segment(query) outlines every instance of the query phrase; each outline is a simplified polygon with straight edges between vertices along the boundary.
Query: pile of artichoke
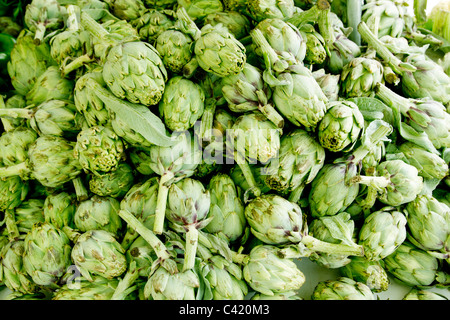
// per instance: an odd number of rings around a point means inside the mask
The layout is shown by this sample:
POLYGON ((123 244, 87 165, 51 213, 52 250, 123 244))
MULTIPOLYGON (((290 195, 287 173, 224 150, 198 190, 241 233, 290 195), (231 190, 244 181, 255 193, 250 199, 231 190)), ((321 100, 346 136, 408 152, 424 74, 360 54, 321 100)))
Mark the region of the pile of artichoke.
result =
POLYGON ((251 299, 374 300, 395 281, 412 289, 403 299, 448 299, 436 291, 450 285, 450 73, 447 40, 425 28, 423 19, 406 0, 313 1, 293 0, 31 0, 27 6, 7 64, 8 82, 0 97, 1 134, 0 139, 0 283, 4 299, 63 300, 236 300, 251 299), (340 277, 319 282, 310 297, 298 294, 310 274, 301 270, 299 259, 309 260, 320 268, 335 269, 340 277))

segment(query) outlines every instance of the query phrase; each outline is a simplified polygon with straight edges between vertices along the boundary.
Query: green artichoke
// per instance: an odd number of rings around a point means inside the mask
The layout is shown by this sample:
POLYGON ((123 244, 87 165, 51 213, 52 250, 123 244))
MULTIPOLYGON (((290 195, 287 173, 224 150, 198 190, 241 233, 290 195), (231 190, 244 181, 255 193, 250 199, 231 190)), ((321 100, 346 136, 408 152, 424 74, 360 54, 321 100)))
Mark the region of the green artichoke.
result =
POLYGON ((84 117, 89 126, 106 125, 110 118, 110 114, 103 101, 97 97, 88 85, 86 85, 88 79, 92 78, 104 87, 106 87, 101 71, 101 69, 94 69, 94 70, 87 72, 78 78, 75 83, 74 94, 74 102, 77 109, 84 117))
POLYGON ((16 241, 12 241, 3 246, 0 255, 0 279, 9 289, 26 294, 32 294, 37 291, 37 287, 32 278, 27 273, 24 268, 23 264, 24 244, 24 240, 20 240, 16 241))
POLYGON ((37 139, 38 135, 33 129, 24 126, 22 127, 18 127, 12 130, 7 132, 3 132, 0 138, 0 147, 2 151, 0 155, 0 163, 4 166, 10 166, 18 164, 23 162, 27 160, 28 156, 28 151, 30 147, 37 139))
MULTIPOLYGON (((174 22, 173 15, 167 10, 161 10, 155 9, 152 5, 148 11, 132 22, 142 40, 154 44, 160 34, 165 31, 174 26, 174 22)), ((172 2, 176 2, 176 0, 167 0, 172 2)))
POLYGON ((363 12, 361 18, 365 22, 370 26, 372 21, 376 18, 379 19, 377 28, 373 25, 376 29, 371 31, 376 33, 380 37, 387 35, 394 37, 398 37, 402 35, 406 24, 405 17, 407 13, 408 4, 407 1, 397 1, 377 0, 367 2, 361 8, 363 12))
POLYGON ((118 18, 124 20, 129 21, 133 21, 137 19, 143 15, 147 10, 144 4, 144 1, 139 0, 135 1, 123 0, 112 0, 107 2, 110 7, 111 13, 118 18))
POLYGON ((89 180, 89 190, 93 193, 100 196, 104 196, 116 198, 122 198, 128 191, 133 184, 135 180, 135 176, 131 166, 125 162, 120 162, 116 170, 100 175, 93 175, 89 180))
POLYGON ((73 217, 74 223, 78 231, 85 232, 91 230, 104 230, 116 235, 122 226, 122 221, 118 214, 120 203, 116 198, 106 196, 105 197, 94 195, 92 197, 79 203, 73 217))
POLYGON ((285 19, 292 17, 295 11, 295 6, 293 0, 255 0, 257 1, 252 1, 247 4, 248 6, 246 9, 250 17, 257 22, 272 18, 285 19))
POLYGON ((124 161, 126 159, 125 146, 120 137, 113 131, 111 127, 97 125, 82 130, 78 133, 76 142, 73 153, 75 158, 85 171, 98 175, 116 170, 120 162, 124 161))
POLYGON ((373 90, 378 83, 384 83, 383 72, 384 71, 382 63, 369 55, 354 58, 347 64, 343 68, 341 74, 341 93, 348 98, 367 96, 373 96, 373 90))
POLYGON ((32 228, 35 223, 45 222, 45 218, 43 212, 44 200, 40 198, 27 198, 18 206, 14 208, 14 215, 17 227, 20 233, 27 234, 32 228))
POLYGON ((159 112, 169 130, 176 131, 183 131, 192 128, 197 120, 202 116, 205 105, 205 93, 202 87, 198 84, 181 76, 174 76, 167 82, 166 87, 161 100, 159 103, 159 112))
POLYGON ((234 242, 244 234, 244 229, 247 223, 244 213, 244 205, 238 194, 238 188, 230 176, 224 173, 218 173, 211 177, 207 186, 210 196, 210 207, 208 217, 213 219, 206 225, 205 230, 210 233, 219 233, 225 235, 230 242, 234 242))
POLYGON ((33 87, 39 77, 46 71, 48 67, 57 64, 52 58, 50 52, 50 47, 48 43, 42 43, 39 45, 35 45, 32 34, 22 31, 17 38, 17 40, 11 52, 11 58, 7 65, 8 73, 11 79, 11 83, 18 94, 25 96, 33 87))
POLYGON ((251 250, 249 254, 249 261, 243 266, 243 276, 248 285, 254 290, 268 296, 273 296, 279 293, 294 291, 300 289, 305 282, 305 275, 300 271, 295 263, 291 259, 281 258, 277 255, 278 248, 270 245, 258 245, 251 250))
POLYGON ((363 115, 356 104, 350 101, 332 101, 327 104, 327 110, 323 118, 318 125, 318 140, 323 147, 333 152, 346 151, 352 149, 364 128, 364 119, 363 115))
POLYGON ((352 256, 349 263, 339 269, 339 273, 343 276, 365 284, 374 292, 382 292, 388 290, 390 282, 390 280, 387 273, 383 267, 382 261, 379 260, 375 261, 371 261, 364 257, 352 256))
POLYGON ((238 75, 230 75, 222 78, 221 83, 223 96, 228 103, 228 107, 231 111, 240 113, 245 112, 258 110, 262 113, 278 127, 282 128, 284 125, 284 119, 275 109, 271 104, 269 100, 273 92, 263 79, 262 71, 258 68, 253 66, 246 62, 243 69, 238 75))
POLYGON ((72 228, 75 227, 74 221, 74 217, 77 206, 76 195, 72 193, 61 191, 47 196, 44 201, 43 208, 43 213, 45 221, 52 224, 57 228, 62 230, 65 225, 72 228))
POLYGON ((27 28, 34 33, 34 40, 36 44, 40 44, 51 31, 58 31, 63 27, 65 22, 64 19, 67 11, 66 7, 62 5, 56 0, 32 0, 30 4, 26 8, 24 17, 24 21, 27 28))
POLYGON ((112 279, 121 275, 127 270, 127 263, 125 255, 125 251, 120 245, 115 238, 115 234, 109 232, 104 230, 89 230, 79 235, 76 240, 72 248, 71 255, 73 261, 83 277, 84 277, 89 281, 93 281, 93 276, 98 275, 108 279, 112 279))
POLYGON ((364 283, 355 281, 349 278, 341 277, 335 280, 327 280, 319 282, 316 286, 311 296, 311 300, 375 300, 375 297, 370 288, 364 283))
POLYGON ((45 222, 41 222, 35 224, 30 231, 25 237, 24 241, 23 264, 24 269, 31 278, 35 284, 45 286, 54 287, 66 272, 71 263, 71 252, 72 248, 69 239, 66 234, 49 223, 45 222))
POLYGON ((430 254, 436 252, 436 254, 441 253, 443 257, 448 257, 450 250, 448 246, 450 242, 450 207, 444 203, 439 201, 432 196, 426 195, 418 195, 413 201, 408 203, 405 208, 405 212, 407 216, 407 224, 409 232, 411 236, 410 241, 415 244, 420 248, 429 252, 430 254))
POLYGON ((189 16, 197 23, 202 23, 204 19, 207 15, 212 14, 223 11, 223 5, 221 0, 177 0, 178 6, 183 7, 186 11, 189 16))
POLYGON ((54 66, 49 66, 36 80, 36 81, 32 88, 26 94, 27 105, 35 104, 36 106, 42 103, 49 100, 73 100, 75 82, 73 80, 62 77, 58 67, 54 66))
POLYGON ((209 190, 206 189, 200 181, 190 178, 185 178, 171 185, 168 192, 166 214, 166 219, 171 222, 171 227, 177 231, 186 233, 186 250, 184 256, 183 270, 192 269, 195 264, 195 260, 198 243, 198 230, 203 228, 213 219, 207 215, 210 209, 211 201, 209 190))
POLYGON ((178 30, 169 29, 160 33, 155 42, 155 47, 160 55, 166 69, 174 73, 178 74, 182 73, 183 69, 191 60, 193 56, 193 51, 194 41, 190 36, 178 30))
POLYGON ((339 100, 339 93, 340 89, 339 87, 340 75, 338 74, 336 75, 326 72, 323 68, 313 71, 312 74, 314 78, 321 88, 323 92, 329 101, 334 101, 339 100))
POLYGON ((376 211, 367 216, 362 225, 358 237, 358 243, 364 247, 364 253, 366 258, 370 261, 375 261, 383 259, 395 251, 406 239, 406 228, 407 220, 404 214, 398 211, 394 208, 387 207, 378 211, 376 211))
POLYGON ((159 54, 153 46, 148 43, 140 41, 127 42, 114 46, 109 52, 103 67, 102 75, 108 87, 114 95, 122 99, 126 99, 134 103, 139 103, 148 106, 157 104, 161 98, 165 88, 165 83, 167 80, 167 72, 161 59, 159 54))
POLYGON ((405 241, 390 255, 384 259, 385 270, 398 281, 408 286, 413 287, 417 286, 422 288, 429 287, 439 284, 439 283, 448 284, 448 274, 440 270, 439 262, 438 259, 426 252, 405 241))
POLYGON ((10 176, 12 177, 0 178, 0 210, 2 211, 15 208, 26 199, 29 192, 29 182, 24 180, 19 176, 10 176))
POLYGON ((149 277, 144 289, 144 296, 146 299, 159 300, 202 300, 202 285, 199 277, 193 268, 173 274, 170 274, 164 267, 158 267, 154 273, 149 277))
POLYGON ((296 129, 281 137, 280 145, 279 156, 269 161, 265 168, 264 174, 262 178, 267 185, 272 189, 285 194, 290 193, 289 199, 295 202, 299 199, 305 185, 311 183, 316 176, 319 170, 323 167, 325 160, 325 150, 309 133, 301 129, 296 129))
POLYGON ((412 288, 403 298, 402 300, 448 300, 448 298, 444 295, 428 290, 424 289, 412 288))
POLYGON ((328 99, 315 79, 309 69, 298 64, 290 73, 285 72, 278 76, 278 80, 285 84, 275 86, 273 90, 273 102, 280 113, 295 126, 302 127, 309 131, 313 131, 318 125, 325 115, 327 108, 326 106, 328 99))

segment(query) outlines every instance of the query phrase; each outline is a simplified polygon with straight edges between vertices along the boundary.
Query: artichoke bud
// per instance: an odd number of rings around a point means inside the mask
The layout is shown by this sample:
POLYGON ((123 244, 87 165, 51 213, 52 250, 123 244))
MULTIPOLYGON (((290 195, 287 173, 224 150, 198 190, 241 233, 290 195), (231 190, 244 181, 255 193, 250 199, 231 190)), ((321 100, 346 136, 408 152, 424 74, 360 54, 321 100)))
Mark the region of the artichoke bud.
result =
POLYGON ((216 173, 210 180, 207 186, 207 189, 210 194, 211 204, 208 217, 212 217, 212 220, 206 225, 205 230, 210 233, 220 233, 225 235, 230 242, 233 242, 244 234, 244 229, 247 223, 244 213, 244 207, 243 202, 238 195, 237 187, 232 179, 229 175, 222 173, 216 173))
POLYGON ((406 227, 407 221, 404 214, 394 209, 394 208, 387 207, 383 209, 372 213, 365 219, 360 231, 358 243, 362 245, 364 248, 365 257, 370 261, 375 261, 383 259, 395 251, 406 239, 406 227))
POLYGON ((2 151, 0 155, 0 163, 4 166, 10 166, 26 161, 28 157, 27 154, 30 147, 36 140, 38 135, 33 129, 23 126, 25 127, 18 127, 12 130, 7 132, 3 132, 0 138, 0 146, 2 151))
POLYGON ((24 240, 23 267, 37 285, 49 286, 51 287, 57 285, 59 280, 66 272, 71 263, 70 255, 72 249, 69 239, 66 234, 49 223, 43 222, 35 224, 27 234, 24 240))
POLYGON ((192 128, 197 120, 202 116, 205 106, 205 93, 202 87, 198 84, 188 79, 179 76, 175 76, 170 79, 167 84, 161 100, 159 104, 159 111, 167 127, 168 128, 173 131, 183 131, 192 128))
POLYGON ((116 170, 100 175, 101 176, 94 175, 90 178, 89 183, 89 188, 91 192, 100 196, 109 196, 115 198, 121 198, 128 192, 130 188, 133 184, 135 179, 134 173, 130 165, 125 162, 120 162, 116 170))
POLYGON ((305 276, 298 268, 296 264, 291 259, 285 258, 280 258, 277 253, 278 249, 276 246, 266 245, 258 245, 251 250, 249 254, 249 261, 243 266, 243 275, 246 282, 253 290, 269 296, 273 296, 278 293, 293 291, 295 291, 301 288, 305 281, 305 276))
POLYGON ((250 17, 254 20, 258 22, 265 20, 265 19, 276 18, 285 20, 293 16, 295 11, 294 0, 255 0, 250 3, 246 9, 250 17))
POLYGON ((155 47, 162 59, 164 66, 173 73, 180 74, 185 66, 190 62, 193 56, 193 49, 194 41, 190 36, 178 30, 169 29, 160 33, 156 40, 155 47))
POLYGON ((203 20, 204 25, 209 24, 214 26, 220 24, 224 25, 238 40, 245 37, 249 34, 251 27, 250 21, 245 15, 240 12, 236 11, 225 11, 221 11, 209 13, 203 20))
POLYGON ((74 215, 76 210, 77 204, 76 199, 76 195, 62 191, 57 193, 48 195, 45 199, 43 206, 43 212, 45 221, 52 224, 59 229, 61 229, 65 226, 71 227, 71 228, 75 227, 74 222, 74 215))
POLYGON ((241 72, 246 62, 246 50, 242 43, 237 40, 232 33, 229 32, 227 28, 220 24, 215 26, 210 25, 206 25, 202 28, 200 37, 195 41, 194 52, 199 65, 202 69, 221 77, 234 74, 241 72))
POLYGON ((302 212, 299 206, 277 195, 262 195, 249 202, 245 208, 244 212, 253 235, 262 241, 267 244, 276 245, 290 243, 297 243, 301 241, 302 237, 301 233, 303 224, 302 212))
POLYGON ((114 95, 122 99, 126 99, 133 103, 139 103, 148 106, 157 104, 161 98, 165 88, 165 83, 167 79, 167 72, 158 52, 153 46, 148 43, 139 41, 132 41, 119 44, 110 49, 103 67, 102 75, 108 87, 114 95))
POLYGON ((380 292, 388 290, 390 280, 386 271, 379 260, 375 261, 371 261, 363 257, 354 256, 350 258, 350 262, 344 266, 339 269, 340 274, 345 277, 352 279, 355 281, 364 283, 374 292, 380 292))
POLYGON ((351 149, 358 139, 360 134, 364 128, 364 118, 357 105, 350 101, 336 101, 328 103, 326 112, 318 127, 318 138, 321 145, 331 151, 336 152, 345 150, 347 151, 351 149))
POLYGON ((335 280, 327 280, 319 282, 316 286, 311 296, 311 300, 375 300, 375 297, 370 288, 365 284, 346 277, 341 277, 335 280))
POLYGON ((126 156, 125 151, 125 145, 118 135, 113 131, 111 127, 97 126, 93 126, 80 131, 77 137, 77 141, 74 148, 74 155, 84 170, 97 175, 116 170, 120 162, 125 160, 126 156))
POLYGON ((125 251, 120 245, 115 238, 115 234, 109 232, 104 230, 90 230, 81 234, 76 241, 72 249, 71 256, 73 261, 80 272, 88 281, 92 281, 94 275, 99 275, 107 279, 112 279, 121 275, 127 270, 127 263, 125 255, 125 251))
POLYGON ((110 197, 102 197, 94 194, 92 197, 79 203, 74 214, 73 220, 78 231, 85 232, 91 230, 103 230, 111 232, 112 234, 116 234, 122 228, 122 221, 118 214, 118 211, 120 207, 120 203, 117 199, 110 197))
POLYGON ((60 5, 58 1, 54 0, 33 0, 26 8, 24 17, 24 21, 29 30, 35 33, 34 34, 35 43, 39 44, 44 41, 45 36, 47 36, 49 31, 56 31, 64 26, 65 21, 64 20, 67 10, 65 6, 60 5))
POLYGON ((15 208, 23 202, 26 198, 28 194, 29 190, 29 182, 23 180, 18 174, 13 176, 4 178, 0 178, 0 210, 2 211, 15 208))
MULTIPOLYGON (((133 24, 137 31, 141 39, 150 43, 154 43, 157 39, 160 34, 166 30, 174 26, 174 22, 173 19, 167 10, 155 10, 149 9, 142 15, 138 19, 133 20, 133 24)), ((149 2, 148 0, 145 2, 149 2)))
POLYGON ((405 208, 407 216, 407 223, 410 235, 413 239, 409 239, 421 248, 428 251, 438 251, 448 255, 449 249, 447 246, 450 236, 450 208, 444 203, 439 201, 434 197, 426 195, 418 195, 413 201, 407 204, 405 208))

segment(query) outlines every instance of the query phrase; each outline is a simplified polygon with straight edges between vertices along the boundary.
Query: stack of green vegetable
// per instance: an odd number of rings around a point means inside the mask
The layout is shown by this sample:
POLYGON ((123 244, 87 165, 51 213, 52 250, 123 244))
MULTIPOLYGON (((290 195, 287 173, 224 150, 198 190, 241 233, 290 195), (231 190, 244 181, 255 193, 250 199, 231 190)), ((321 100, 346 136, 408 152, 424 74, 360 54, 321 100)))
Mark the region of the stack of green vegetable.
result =
POLYGON ((409 6, 407 0, 372 0, 368 1, 218 0, 32 0, 21 14, 5 13, 11 19, 1 31, 5 60, 4 84, 0 101, 0 201, 1 221, 0 280, 8 299, 135 299, 144 300, 175 299, 376 299, 376 293, 387 291, 393 279, 412 288, 405 299, 446 299, 431 289, 450 285, 450 177, 450 68, 446 67, 448 43, 445 37, 429 29, 422 1, 409 6), (322 267, 339 270, 340 277, 319 283, 310 298, 297 293, 308 278, 295 261, 307 258, 322 267))

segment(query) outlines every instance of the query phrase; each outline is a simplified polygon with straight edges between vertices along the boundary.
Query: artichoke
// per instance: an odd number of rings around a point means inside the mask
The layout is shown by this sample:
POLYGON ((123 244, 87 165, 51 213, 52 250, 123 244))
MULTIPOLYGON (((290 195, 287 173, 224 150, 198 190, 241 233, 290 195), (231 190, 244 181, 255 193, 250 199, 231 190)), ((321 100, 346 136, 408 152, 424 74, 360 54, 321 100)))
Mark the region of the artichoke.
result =
POLYGON ((367 216, 362 225, 358 237, 358 243, 364 247, 364 253, 366 258, 370 261, 377 261, 383 259, 395 251, 406 239, 406 228, 407 220, 404 214, 392 208, 386 208, 374 212, 367 216))
POLYGON ((24 126, 15 128, 7 132, 3 132, 0 138, 0 147, 2 151, 0 155, 0 163, 4 166, 10 166, 18 164, 26 161, 28 157, 28 151, 30 147, 37 139, 38 135, 33 129, 24 126))
POLYGON ((244 114, 238 117, 234 123, 227 138, 230 137, 235 160, 241 169, 244 176, 254 195, 258 196, 261 192, 258 187, 249 165, 257 162, 266 163, 271 159, 277 157, 280 147, 280 137, 282 130, 276 126, 259 111, 252 111, 254 112, 244 114))
POLYGON ((221 0, 178 0, 177 2, 179 6, 183 7, 186 11, 189 16, 197 23, 202 23, 204 19, 207 15, 222 12, 224 8, 221 0))
POLYGON ((171 185, 168 192, 166 215, 167 220, 171 221, 171 227, 177 231, 186 233, 186 248, 184 256, 183 270, 192 269, 195 264, 195 260, 198 243, 198 230, 203 228, 213 219, 207 215, 210 209, 211 202, 209 190, 206 189, 200 181, 190 178, 186 178, 171 185))
POLYGON ((282 128, 284 125, 284 119, 274 108, 269 101, 272 91, 263 79, 262 73, 260 69, 246 62, 242 71, 236 75, 230 75, 222 78, 221 85, 223 96, 228 103, 229 109, 233 112, 238 112, 238 113, 257 110, 261 112, 278 127, 282 128))
POLYGON ((24 18, 24 22, 28 29, 34 33, 34 40, 37 45, 44 41, 45 36, 51 31, 58 31, 65 25, 64 17, 67 11, 66 7, 61 5, 57 0, 32 0, 30 4, 26 8, 24 18))
POLYGON ((382 261, 378 260, 374 261, 370 261, 364 257, 352 256, 349 263, 339 268, 339 273, 344 277, 346 277, 358 282, 364 283, 374 292, 380 292, 388 290, 390 280, 387 273, 383 267, 382 261))
POLYGON ((410 241, 415 244, 421 249, 426 250, 430 253, 436 253, 438 257, 440 252, 445 259, 449 254, 450 232, 450 207, 444 203, 439 201, 432 196, 426 195, 418 195, 413 201, 408 203, 405 208, 405 212, 407 216, 407 224, 409 232, 411 236, 410 241))
POLYGON ((270 245, 257 245, 249 252, 249 261, 243 266, 243 276, 248 285, 254 290, 268 296, 273 296, 279 293, 294 291, 300 289, 305 282, 305 275, 300 271, 295 263, 291 259, 281 258, 277 255, 278 248, 270 245))
POLYGON ((279 156, 269 161, 265 168, 262 178, 268 187, 284 194, 290 193, 289 200, 295 202, 299 199, 305 185, 311 183, 316 176, 319 170, 323 167, 325 160, 325 150, 309 133, 301 129, 296 129, 281 137, 279 156))
POLYGON ((122 226, 122 221, 118 214, 120 204, 118 200, 112 197, 102 197, 94 194, 92 197, 79 203, 74 214, 73 221, 78 231, 85 232, 91 230, 104 230, 116 235, 122 226))
POLYGON ((153 300, 202 300, 202 285, 198 275, 194 269, 190 269, 172 274, 170 274, 164 267, 158 267, 154 273, 149 277, 144 289, 144 297, 147 299, 151 298, 153 300))
POLYGON ((367 96, 373 96, 373 90, 378 83, 384 83, 383 73, 384 71, 383 65, 377 60, 369 55, 354 58, 347 64, 343 68, 341 74, 341 93, 348 98, 367 96))
POLYGON ((3 211, 17 207, 21 203, 26 199, 29 192, 29 182, 24 180, 19 176, 10 176, 12 177, 0 178, 0 210, 3 211))
POLYGON ((321 88, 323 92, 329 101, 334 101, 339 100, 339 93, 340 89, 339 86, 340 76, 339 74, 335 75, 330 73, 326 73, 324 68, 313 71, 312 74, 314 78, 321 88))
POLYGON ((370 288, 365 284, 345 277, 341 277, 335 280, 327 280, 319 282, 316 286, 311 296, 311 300, 375 300, 375 297, 370 288))
POLYGON ((174 73, 178 74, 182 73, 183 69, 191 60, 193 56, 193 51, 194 41, 189 35, 177 30, 169 29, 160 33, 155 42, 155 47, 159 54, 166 69, 174 73))
POLYGON ((268 19, 272 18, 285 19, 292 17, 295 11, 295 6, 293 0, 256 0, 248 3, 247 11, 250 17, 254 20, 258 22, 268 19))
POLYGON ((75 82, 73 80, 62 77, 58 67, 54 66, 49 66, 36 80, 36 81, 32 88, 26 94, 27 105, 35 104, 36 106, 42 103, 49 100, 73 100, 75 82))
POLYGON ((292 71, 283 73, 278 76, 278 80, 283 82, 283 84, 275 86, 273 90, 273 102, 280 113, 295 126, 302 127, 309 131, 313 131, 317 126, 324 116, 327 109, 326 105, 328 99, 315 79, 309 69, 300 65, 296 65, 292 71))
POLYGON ((384 259, 385 270, 398 281, 408 286, 413 287, 417 286, 422 288, 429 287, 442 283, 444 284, 448 284, 448 274, 440 270, 438 259, 434 257, 425 251, 418 248, 409 242, 405 241, 391 254, 384 259))
POLYGON ((323 118, 319 123, 317 136, 320 143, 323 147, 333 152, 346 151, 352 149, 364 127, 364 119, 363 115, 356 104, 350 101, 332 101, 327 104, 327 110, 323 118))
POLYGON ((71 263, 71 252, 72 248, 69 239, 66 234, 49 223, 45 222, 35 223, 30 232, 26 234, 24 241, 23 262, 24 269, 31 278, 35 284, 45 286, 53 287, 57 286, 60 279, 66 272, 71 263))
POLYGON ((98 275, 108 279, 112 279, 121 275, 127 270, 127 263, 124 250, 117 241, 114 234, 104 230, 90 230, 78 235, 72 249, 71 254, 72 259, 80 273, 84 277, 89 281, 93 281, 93 276, 98 275))
POLYGON ((75 158, 86 172, 90 172, 96 175, 100 175, 112 171, 116 170, 120 162, 126 160, 125 146, 120 137, 113 131, 111 127, 98 125, 83 129, 78 133, 76 142, 73 153, 75 158))
POLYGON ((202 116, 205 105, 205 93, 202 87, 198 84, 181 76, 174 76, 167 82, 166 87, 161 100, 159 103, 159 109, 161 117, 163 118, 167 128, 173 131, 183 131, 192 128, 197 120, 202 116))
MULTIPOLYGON (((160 34, 165 31, 174 26, 174 22, 173 15, 167 10, 160 10, 150 7, 154 9, 147 10, 145 13, 132 22, 142 40, 154 44, 160 34)), ((168 0, 172 2, 176 2, 176 0, 168 0)))
POLYGON ((444 295, 428 290, 424 289, 412 288, 403 298, 402 300, 448 300, 448 298, 444 295))
POLYGON ((94 175, 90 178, 89 183, 89 190, 93 193, 99 196, 107 196, 115 198, 122 198, 128 191, 133 184, 135 179, 135 176, 131 166, 125 162, 120 162, 116 170, 100 175, 94 175))
POLYGON ((244 229, 247 223, 244 213, 244 205, 238 194, 238 188, 230 176, 224 173, 217 173, 211 177, 207 186, 210 196, 210 207, 208 217, 213 219, 206 225, 205 230, 210 233, 219 233, 225 235, 230 242, 234 242, 244 234, 244 229))
POLYGON ((140 41, 127 42, 114 46, 109 52, 103 67, 102 75, 108 87, 114 95, 122 99, 126 99, 134 103, 139 103, 148 106, 157 104, 162 97, 167 79, 167 72, 157 50, 153 46, 148 43, 140 41))
POLYGON ((408 5, 407 1, 397 0, 398 1, 378 0, 374 0, 366 3, 361 8, 363 12, 361 18, 364 22, 370 25, 375 18, 379 19, 378 24, 372 26, 372 31, 380 37, 387 35, 394 37, 398 37, 402 35, 406 24, 405 16, 407 12, 408 5))
POLYGON ((240 12, 236 11, 219 11, 210 13, 203 19, 203 24, 209 24, 213 26, 220 24, 224 25, 238 40, 245 37, 249 34, 251 27, 250 21, 245 15, 240 12))
POLYGON ((24 244, 24 240, 19 240, 15 241, 12 241, 3 246, 0 255, 0 279, 9 289, 26 294, 32 294, 37 291, 37 287, 32 278, 27 273, 24 268, 23 264, 24 244))
POLYGON ((12 85, 18 94, 25 96, 33 87, 39 77, 46 71, 48 67, 57 64, 51 56, 49 43, 41 43, 40 45, 36 45, 33 40, 33 36, 24 30, 20 33, 14 46, 11 52, 11 58, 7 65, 8 75, 10 76, 12 85))
POLYGON ((145 239, 139 236, 131 243, 125 254, 129 265, 131 262, 135 262, 137 267, 139 270, 139 276, 144 278, 148 278, 152 274, 155 261, 157 261, 157 257, 153 249, 145 239))
POLYGON ((75 227, 74 221, 74 217, 77 206, 76 195, 74 194, 63 191, 48 195, 44 200, 43 209, 44 220, 49 223, 53 225, 57 228, 62 230, 65 226, 71 227, 71 228, 75 227))
POLYGON ((17 227, 20 233, 27 234, 32 228, 35 223, 45 222, 45 218, 43 212, 44 200, 40 198, 32 198, 28 197, 30 198, 24 200, 20 205, 14 208, 14 215, 17 227))

